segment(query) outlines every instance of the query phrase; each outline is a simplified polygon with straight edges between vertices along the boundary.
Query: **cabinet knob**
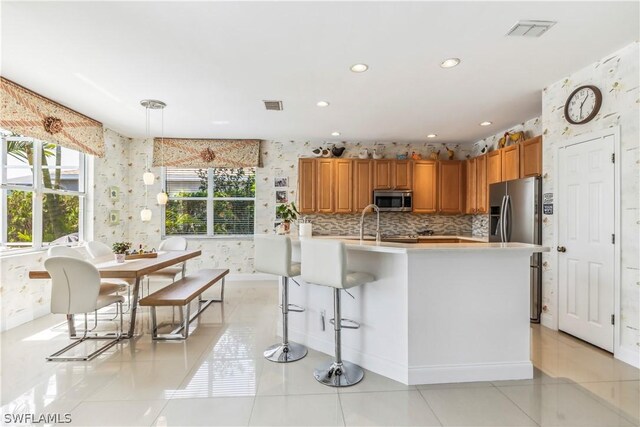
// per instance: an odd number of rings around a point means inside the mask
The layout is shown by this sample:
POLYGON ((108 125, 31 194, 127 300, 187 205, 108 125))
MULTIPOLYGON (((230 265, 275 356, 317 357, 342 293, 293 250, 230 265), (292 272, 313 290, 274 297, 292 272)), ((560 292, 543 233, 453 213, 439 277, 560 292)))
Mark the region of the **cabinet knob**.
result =
POLYGON ((562 253, 566 252, 566 247, 562 246, 558 246, 557 249, 558 252, 562 252, 562 253))

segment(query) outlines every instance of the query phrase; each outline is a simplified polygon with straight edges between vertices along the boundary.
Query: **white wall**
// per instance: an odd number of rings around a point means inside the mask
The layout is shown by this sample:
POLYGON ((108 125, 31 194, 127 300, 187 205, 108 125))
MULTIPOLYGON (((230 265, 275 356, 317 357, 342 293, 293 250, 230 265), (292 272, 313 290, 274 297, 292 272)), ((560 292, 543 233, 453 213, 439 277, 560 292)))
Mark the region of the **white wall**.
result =
MULTIPOLYGON (((543 157, 543 192, 554 192, 554 148, 561 141, 598 130, 618 126, 621 130, 621 158, 617 160, 621 167, 622 214, 620 239, 622 262, 621 285, 621 318, 618 323, 621 334, 621 347, 637 354, 640 344, 640 319, 639 315, 640 295, 640 188, 639 184, 640 162, 640 109, 639 46, 636 42, 600 60, 545 88, 542 95, 543 157), (596 85, 603 93, 602 107, 595 119, 585 125, 571 125, 563 118, 565 100, 575 88, 586 84, 596 85)), ((542 317, 545 324, 554 325, 557 317, 557 269, 552 254, 543 254, 543 305, 547 308, 542 317)), ((556 217, 552 215, 543 217, 543 243, 547 246, 555 245, 554 224, 556 217)))

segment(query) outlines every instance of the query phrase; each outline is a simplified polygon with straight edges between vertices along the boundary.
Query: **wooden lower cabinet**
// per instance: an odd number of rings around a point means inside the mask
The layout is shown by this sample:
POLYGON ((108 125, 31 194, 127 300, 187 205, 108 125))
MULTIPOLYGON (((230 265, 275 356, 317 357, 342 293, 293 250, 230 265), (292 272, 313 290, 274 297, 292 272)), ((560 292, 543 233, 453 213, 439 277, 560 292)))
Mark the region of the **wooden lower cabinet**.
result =
POLYGON ((450 161, 440 161, 438 165, 438 212, 448 214, 460 214, 464 213, 464 161, 452 160, 450 161))
POLYGON ((501 181, 507 181, 517 179, 519 179, 520 175, 520 144, 517 144, 506 147, 501 150, 501 181))
POLYGON ((331 159, 317 159, 317 183, 316 185, 317 201, 316 213, 333 213, 335 208, 335 199, 334 194, 335 188, 335 184, 334 161, 331 159))
POLYGON ((315 213, 316 209, 316 185, 317 183, 316 160, 307 158, 299 158, 298 173, 298 207, 299 212, 304 214, 315 213))
POLYGON ((502 181, 502 151, 500 150, 490 151, 487 155, 487 183, 488 185, 502 181))
POLYGON ((419 160, 414 162, 413 169, 413 213, 437 213, 437 162, 430 160, 419 160))
POLYGON ((334 212, 339 213, 349 213, 353 212, 353 162, 348 159, 336 159, 333 166, 335 175, 334 189, 335 203, 335 208, 334 212))
POLYGON ((466 176, 466 186, 465 190, 466 196, 465 209, 465 213, 470 214, 476 213, 477 208, 476 204, 477 196, 477 189, 476 184, 477 180, 476 171, 476 158, 471 158, 473 159, 469 159, 465 162, 466 176))
POLYGON ((524 141, 520 144, 520 178, 535 176, 540 176, 542 172, 542 136, 538 136, 524 141))
POLYGON ((360 212, 368 205, 372 203, 373 197, 373 166, 372 161, 368 160, 353 160, 353 212, 360 212))
POLYGON ((476 158, 475 157, 476 180, 476 213, 488 213, 488 194, 487 171, 487 155, 483 155, 476 158))

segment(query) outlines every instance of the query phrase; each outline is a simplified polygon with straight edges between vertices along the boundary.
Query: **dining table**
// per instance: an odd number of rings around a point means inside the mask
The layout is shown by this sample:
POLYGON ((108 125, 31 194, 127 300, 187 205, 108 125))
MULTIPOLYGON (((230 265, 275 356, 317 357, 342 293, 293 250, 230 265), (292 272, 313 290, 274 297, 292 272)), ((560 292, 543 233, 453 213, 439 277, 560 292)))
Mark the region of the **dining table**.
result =
MULTIPOLYGON (((87 260, 95 265, 99 272, 101 278, 105 279, 114 278, 134 281, 133 288, 133 300, 131 304, 130 324, 128 332, 122 338, 130 338, 134 337, 136 318, 140 287, 143 278, 147 275, 170 266, 178 264, 201 255, 201 250, 173 250, 171 251, 161 251, 157 252, 157 257, 149 258, 138 258, 126 260, 122 263, 117 262, 114 256, 99 257, 87 260)), ((29 279, 50 279, 49 273, 45 270, 31 270, 29 273, 29 279)), ((72 315, 67 316, 70 329, 70 333, 73 337, 75 328, 72 315)), ((183 266, 183 276, 185 271, 183 266)))

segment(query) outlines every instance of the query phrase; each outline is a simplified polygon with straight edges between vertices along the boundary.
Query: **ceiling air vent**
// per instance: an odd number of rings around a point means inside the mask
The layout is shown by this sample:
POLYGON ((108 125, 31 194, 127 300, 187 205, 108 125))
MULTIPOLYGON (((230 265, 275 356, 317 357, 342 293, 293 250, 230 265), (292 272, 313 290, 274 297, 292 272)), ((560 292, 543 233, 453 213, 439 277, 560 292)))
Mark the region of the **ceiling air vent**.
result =
POLYGON ((266 110, 270 110, 279 111, 283 110, 283 106, 282 101, 272 100, 263 100, 266 110))
POLYGON ((541 37, 549 29, 557 23, 553 21, 525 20, 523 21, 519 21, 508 31, 507 36, 541 37))

